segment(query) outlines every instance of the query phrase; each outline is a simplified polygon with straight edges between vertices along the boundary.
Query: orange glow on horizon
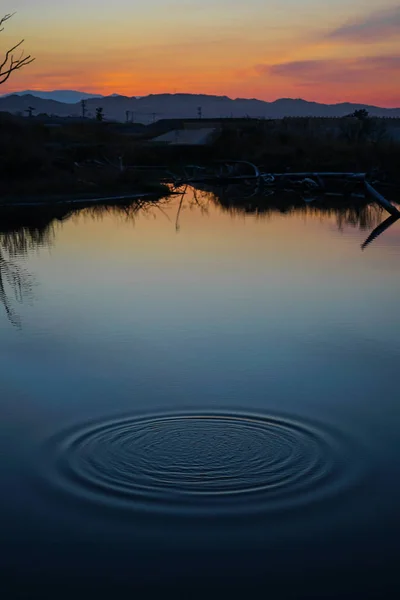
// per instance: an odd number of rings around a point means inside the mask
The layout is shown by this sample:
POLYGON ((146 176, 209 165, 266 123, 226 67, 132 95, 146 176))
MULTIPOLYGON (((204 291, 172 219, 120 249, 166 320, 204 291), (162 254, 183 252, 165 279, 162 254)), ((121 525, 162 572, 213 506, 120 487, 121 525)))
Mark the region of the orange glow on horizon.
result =
POLYGON ((114 93, 130 96, 141 96, 160 93, 200 93, 267 100, 271 101, 281 97, 290 97, 329 103, 349 101, 389 106, 400 106, 400 36, 395 35, 400 27, 400 10, 393 6, 393 0, 384 0, 388 8, 377 12, 373 0, 363 0, 364 11, 360 12, 358 0, 350 0, 349 7, 340 14, 332 6, 316 11, 320 4, 315 0, 303 0, 302 9, 296 0, 283 0, 267 9, 254 0, 249 0, 248 11, 232 4, 229 20, 220 0, 203 10, 192 0, 175 13, 160 0, 149 0, 149 6, 138 9, 139 13, 125 0, 114 0, 125 12, 126 18, 108 8, 95 10, 98 5, 89 0, 83 9, 77 0, 72 0, 71 11, 63 22, 59 20, 60 7, 49 5, 48 0, 36 0, 46 7, 45 19, 41 20, 31 4, 24 0, 18 0, 23 7, 1 35, 1 50, 25 35, 25 50, 35 56, 36 61, 10 78, 1 88, 1 93, 25 90, 73 89, 106 95, 114 93))

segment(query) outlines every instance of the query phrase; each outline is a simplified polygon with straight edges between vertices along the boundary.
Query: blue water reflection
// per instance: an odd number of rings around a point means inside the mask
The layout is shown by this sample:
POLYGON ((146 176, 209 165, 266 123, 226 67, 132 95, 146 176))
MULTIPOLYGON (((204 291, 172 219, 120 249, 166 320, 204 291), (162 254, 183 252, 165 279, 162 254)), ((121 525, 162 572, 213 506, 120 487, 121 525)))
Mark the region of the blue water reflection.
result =
POLYGON ((397 376, 400 353, 399 293, 400 222, 389 222, 375 206, 339 207, 271 207, 267 210, 189 190, 179 211, 180 198, 121 209, 59 210, 55 215, 6 219, 0 229, 0 385, 3 561, 6 585, 43 593, 52 579, 68 581, 64 592, 111 589, 123 594, 136 587, 192 589, 193 581, 234 590, 239 585, 270 586, 276 597, 308 597, 330 592, 338 597, 364 597, 394 589, 397 570, 400 488, 398 450, 400 418, 397 376))

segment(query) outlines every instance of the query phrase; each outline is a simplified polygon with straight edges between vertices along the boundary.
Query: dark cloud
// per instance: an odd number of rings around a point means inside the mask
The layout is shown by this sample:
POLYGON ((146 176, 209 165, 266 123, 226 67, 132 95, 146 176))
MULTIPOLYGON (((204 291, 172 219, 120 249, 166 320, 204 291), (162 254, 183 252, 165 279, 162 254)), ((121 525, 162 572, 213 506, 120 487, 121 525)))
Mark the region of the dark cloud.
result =
POLYGON ((345 24, 330 33, 328 37, 332 39, 360 42, 375 42, 389 37, 400 36, 400 6, 389 9, 377 11, 367 16, 362 17, 357 21, 345 24))
POLYGON ((344 59, 308 60, 283 63, 272 65, 256 65, 256 71, 261 75, 270 75, 281 76, 296 80, 305 86, 312 84, 331 82, 346 83, 356 83, 366 81, 370 78, 375 81, 390 74, 395 75, 400 74, 400 56, 373 56, 360 58, 344 59))

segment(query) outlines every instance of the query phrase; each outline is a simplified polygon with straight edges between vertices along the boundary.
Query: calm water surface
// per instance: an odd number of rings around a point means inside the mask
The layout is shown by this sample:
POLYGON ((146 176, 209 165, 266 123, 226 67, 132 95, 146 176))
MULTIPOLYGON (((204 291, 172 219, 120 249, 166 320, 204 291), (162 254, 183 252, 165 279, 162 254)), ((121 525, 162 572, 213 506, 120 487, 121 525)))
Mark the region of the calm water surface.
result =
POLYGON ((297 209, 259 211, 252 203, 227 202, 189 191, 180 206, 180 197, 142 208, 77 211, 50 216, 4 218, 0 226, 0 356, 1 580, 8 597, 87 597, 88 592, 126 598, 135 589, 168 591, 175 588, 181 596, 232 594, 241 586, 270 597, 395 597, 398 581, 400 518, 400 407, 398 378, 400 359, 400 222, 394 223, 363 250, 360 246, 386 216, 373 207, 323 211, 306 203, 297 209))

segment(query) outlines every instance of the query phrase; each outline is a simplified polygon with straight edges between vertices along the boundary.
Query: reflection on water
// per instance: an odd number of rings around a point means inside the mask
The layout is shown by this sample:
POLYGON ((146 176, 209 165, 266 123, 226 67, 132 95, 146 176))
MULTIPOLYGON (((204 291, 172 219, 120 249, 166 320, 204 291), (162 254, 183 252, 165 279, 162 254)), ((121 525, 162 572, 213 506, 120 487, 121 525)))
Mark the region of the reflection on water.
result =
POLYGON ((272 217, 277 214, 318 216, 328 218, 332 217, 336 219, 338 229, 342 230, 344 226, 351 226, 363 230, 375 227, 382 219, 383 210, 377 205, 369 202, 362 198, 355 198, 340 196, 325 196, 321 199, 305 199, 294 193, 288 194, 253 195, 247 196, 240 192, 239 186, 227 186, 218 191, 197 191, 194 196, 195 201, 204 206, 204 201, 213 202, 231 214, 243 214, 254 215, 258 217, 272 217))
POLYGON ((31 274, 21 265, 21 259, 41 247, 50 245, 54 237, 54 227, 53 222, 55 218, 54 214, 50 216, 34 215, 33 221, 30 212, 25 215, 23 211, 9 214, 4 213, 0 227, 0 300, 11 323, 17 327, 21 327, 21 321, 14 303, 21 303, 32 299, 32 291, 33 283, 31 274))
POLYGON ((399 217, 393 215, 388 217, 387 219, 378 225, 376 227, 370 234, 361 246, 363 250, 369 245, 376 239, 386 231, 399 220, 399 217))
POLYGON ((7 213, 0 221, 0 299, 5 311, 0 313, 0 465, 2 492, 0 564, 11 596, 21 588, 21 596, 42 598, 43 589, 53 577, 61 585, 49 597, 102 597, 131 597, 134 584, 146 589, 137 596, 145 598, 156 584, 164 592, 187 583, 189 599, 199 581, 220 597, 257 584, 273 598, 337 598, 396 597, 382 589, 397 586, 400 494, 399 449, 400 414, 397 377, 400 354, 398 321, 400 224, 361 199, 302 199, 294 195, 259 197, 234 191, 189 190, 159 202, 142 201, 116 207, 52 207, 7 213), (376 240, 366 253, 360 249, 376 240))
POLYGON ((42 244, 45 238, 47 240, 47 232, 43 231, 27 229, 23 227, 13 230, 0 232, 0 301, 4 308, 8 318, 12 324, 18 327, 22 325, 15 306, 15 302, 20 303, 32 298, 32 279, 30 274, 23 268, 19 262, 19 258, 42 244))
POLYGON ((230 185, 220 189, 206 190, 185 187, 177 202, 175 196, 172 200, 167 198, 156 202, 140 199, 125 205, 98 205, 82 207, 60 206, 10 210, 3 215, 0 231, 0 300, 11 323, 17 326, 22 326, 14 302, 21 303, 32 298, 32 277, 20 264, 18 260, 37 249, 51 245, 56 238, 55 227, 57 223, 76 217, 92 221, 101 220, 110 215, 134 223, 136 218, 146 216, 153 219, 161 216, 174 223, 176 232, 181 228, 180 220, 183 209, 194 209, 204 216, 209 214, 210 206, 220 208, 232 215, 251 215, 260 218, 272 218, 277 214, 290 216, 294 214, 322 218, 335 218, 339 230, 349 226, 363 230, 374 229, 361 246, 363 250, 398 220, 392 216, 383 221, 384 214, 381 208, 364 200, 339 197, 332 198, 324 197, 323 201, 307 202, 297 195, 287 194, 256 195, 252 185, 246 192, 241 185, 230 185), (169 214, 165 209, 173 203, 176 209, 175 216, 169 214))

